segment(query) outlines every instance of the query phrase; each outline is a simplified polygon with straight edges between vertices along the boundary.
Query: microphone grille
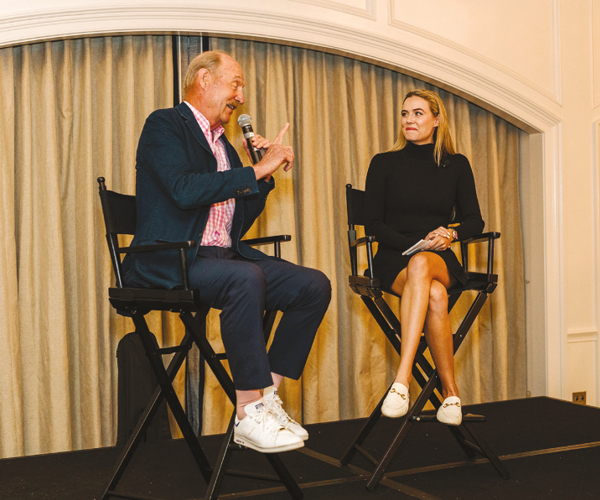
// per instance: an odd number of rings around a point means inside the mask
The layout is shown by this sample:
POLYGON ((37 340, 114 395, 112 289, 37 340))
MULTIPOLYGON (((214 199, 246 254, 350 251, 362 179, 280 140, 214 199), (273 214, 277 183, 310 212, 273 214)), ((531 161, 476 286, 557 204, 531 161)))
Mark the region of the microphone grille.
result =
POLYGON ((250 126, 252 124, 252 120, 250 116, 246 114, 243 114, 238 117, 238 123, 240 127, 250 126))

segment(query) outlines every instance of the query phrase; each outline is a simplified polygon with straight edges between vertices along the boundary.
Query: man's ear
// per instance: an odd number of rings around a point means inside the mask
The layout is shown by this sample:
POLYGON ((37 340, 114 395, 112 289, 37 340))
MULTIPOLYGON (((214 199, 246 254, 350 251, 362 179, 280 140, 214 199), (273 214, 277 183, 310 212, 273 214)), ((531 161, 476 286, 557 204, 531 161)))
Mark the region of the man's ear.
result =
POLYGON ((196 80, 199 87, 205 90, 211 82, 212 80, 212 76, 208 70, 209 69, 203 68, 198 71, 198 72, 196 80))

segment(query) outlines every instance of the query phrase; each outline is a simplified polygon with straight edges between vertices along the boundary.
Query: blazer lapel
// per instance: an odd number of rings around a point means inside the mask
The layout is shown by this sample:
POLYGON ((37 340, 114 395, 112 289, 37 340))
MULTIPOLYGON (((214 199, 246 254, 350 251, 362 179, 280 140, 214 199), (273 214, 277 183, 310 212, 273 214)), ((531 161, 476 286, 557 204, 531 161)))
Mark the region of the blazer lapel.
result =
POLYGON ((189 107, 184 101, 179 104, 175 108, 180 114, 184 120, 187 126, 190 130, 196 139, 208 153, 214 157, 213 153, 208 142, 197 121, 192 111, 189 107))

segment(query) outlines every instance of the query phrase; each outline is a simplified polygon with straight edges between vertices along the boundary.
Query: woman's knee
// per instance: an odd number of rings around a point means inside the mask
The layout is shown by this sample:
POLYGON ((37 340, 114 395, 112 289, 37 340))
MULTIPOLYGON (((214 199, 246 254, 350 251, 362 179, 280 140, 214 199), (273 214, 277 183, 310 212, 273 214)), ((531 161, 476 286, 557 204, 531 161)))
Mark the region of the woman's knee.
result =
POLYGON ((411 258, 408 264, 407 269, 407 280, 419 279, 424 278, 430 278, 432 269, 431 262, 429 256, 425 253, 418 253, 411 258))
POLYGON ((448 293, 446 288, 443 284, 436 280, 433 280, 431 284, 429 298, 429 311, 436 313, 447 313, 448 303, 448 293))

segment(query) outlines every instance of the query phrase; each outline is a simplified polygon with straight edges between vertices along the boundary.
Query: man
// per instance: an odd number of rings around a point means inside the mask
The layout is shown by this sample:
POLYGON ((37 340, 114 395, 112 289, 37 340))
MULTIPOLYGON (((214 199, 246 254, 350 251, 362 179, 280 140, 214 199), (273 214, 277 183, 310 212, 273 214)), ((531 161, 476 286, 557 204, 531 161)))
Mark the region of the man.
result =
MULTIPOLYGON (((264 453, 285 451, 301 447, 309 433, 287 415, 276 392, 284 376, 299 379, 318 328, 332 296, 330 283, 323 273, 268 256, 240 241, 264 208, 267 196, 274 187, 273 173, 281 167, 286 171, 293 166, 294 155, 292 147, 280 144, 289 124, 284 127, 273 143, 259 136, 252 139, 253 146, 267 150, 263 159, 252 167, 243 167, 239 157, 224 135, 222 125, 228 123, 234 110, 244 103, 244 77, 240 65, 224 52, 204 52, 190 63, 184 83, 184 101, 174 108, 154 111, 147 119, 139 141, 136 164, 137 225, 133 245, 152 244, 158 241, 198 240, 201 244, 188 251, 190 286, 200 290, 201 301, 220 310, 221 333, 236 389, 236 416, 234 441, 264 453), (282 310, 283 315, 267 355, 262 328, 263 310, 282 310)), ((128 285, 172 288, 182 283, 176 252, 161 252, 162 255, 136 254, 124 261, 128 285)))

